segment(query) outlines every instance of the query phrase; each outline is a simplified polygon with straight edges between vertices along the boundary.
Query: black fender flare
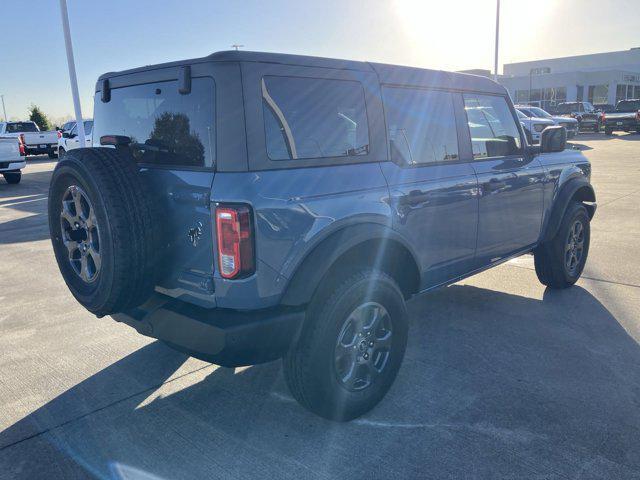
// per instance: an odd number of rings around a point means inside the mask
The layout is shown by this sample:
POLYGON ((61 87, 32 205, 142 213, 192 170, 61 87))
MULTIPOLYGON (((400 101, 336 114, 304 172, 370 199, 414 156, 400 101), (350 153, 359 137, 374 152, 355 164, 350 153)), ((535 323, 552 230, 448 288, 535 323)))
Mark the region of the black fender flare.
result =
MULTIPOLYGON (((293 275, 290 279, 284 293, 281 303, 285 305, 291 305, 296 306, 308 303, 321 281, 343 254, 356 247, 370 241, 393 242, 394 246, 400 246, 406 249, 419 272, 417 257, 414 251, 401 235, 388 226, 374 223, 361 223, 346 226, 332 233, 320 241, 302 260, 297 266, 293 275)), ((372 259, 373 266, 376 259, 372 259)))
POLYGON ((562 186, 553 203, 552 210, 541 242, 550 241, 556 234, 559 228, 566 210, 569 204, 574 198, 583 202, 589 202, 586 205, 590 218, 593 218, 596 208, 596 198, 594 189, 586 177, 577 177, 569 180, 562 186))

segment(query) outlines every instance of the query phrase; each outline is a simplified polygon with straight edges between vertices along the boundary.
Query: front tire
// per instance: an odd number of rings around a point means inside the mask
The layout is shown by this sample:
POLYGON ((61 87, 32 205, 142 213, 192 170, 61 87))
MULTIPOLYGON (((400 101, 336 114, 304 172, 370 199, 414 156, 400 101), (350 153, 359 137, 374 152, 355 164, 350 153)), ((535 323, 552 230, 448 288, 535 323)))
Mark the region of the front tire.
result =
POLYGON ((332 288, 322 288, 314 297, 307 312, 307 316, 300 339, 283 360, 285 379, 294 398, 310 411, 330 420, 347 421, 362 415, 372 409, 385 395, 394 381, 401 364, 406 347, 408 323, 404 298, 397 283, 385 273, 369 269, 361 269, 332 288))
POLYGON ((536 273, 541 283, 551 288, 562 289, 572 286, 580 277, 586 263, 590 241, 590 219, 586 209, 581 203, 574 202, 569 205, 557 233, 553 239, 538 246, 534 251, 534 260, 536 273))
POLYGON ((8 184, 16 184, 20 183, 21 179, 21 172, 8 172, 3 174, 3 175, 5 179, 8 184))

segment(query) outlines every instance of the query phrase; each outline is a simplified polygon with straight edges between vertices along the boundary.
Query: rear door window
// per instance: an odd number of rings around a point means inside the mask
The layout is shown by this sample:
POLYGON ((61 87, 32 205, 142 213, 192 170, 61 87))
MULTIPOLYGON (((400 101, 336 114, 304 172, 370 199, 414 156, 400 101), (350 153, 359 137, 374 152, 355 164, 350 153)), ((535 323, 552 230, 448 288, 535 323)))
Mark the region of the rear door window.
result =
POLYGON ((421 90, 406 88, 383 87, 383 96, 389 134, 391 157, 392 161, 401 165, 421 165, 458 160, 458 142, 452 95, 448 92, 421 90))
POLYGON ((521 141, 518 127, 505 98, 500 96, 472 94, 464 94, 464 102, 471 139, 474 159, 478 159, 521 154, 521 141))
POLYGON ((363 86, 357 81, 318 79, 311 78, 266 76, 262 80, 262 99, 267 155, 272 160, 288 160, 367 155, 369 149, 369 135, 363 86))
POLYGON ((111 89, 111 98, 109 102, 102 102, 100 92, 97 92, 95 100, 94 129, 93 140, 95 145, 100 145, 100 139, 105 136, 124 136, 134 157, 140 163, 155 165, 206 167, 212 166, 215 160, 215 104, 215 87, 212 78, 193 78, 191 94, 183 95, 179 93, 177 81, 169 81, 111 89))

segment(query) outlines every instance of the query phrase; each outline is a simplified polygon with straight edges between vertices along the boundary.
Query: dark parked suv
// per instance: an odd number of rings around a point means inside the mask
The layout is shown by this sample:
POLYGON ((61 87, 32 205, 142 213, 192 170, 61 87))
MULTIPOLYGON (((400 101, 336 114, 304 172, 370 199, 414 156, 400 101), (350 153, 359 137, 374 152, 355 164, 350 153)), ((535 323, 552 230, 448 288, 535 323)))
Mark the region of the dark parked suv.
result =
POLYGON ((362 62, 254 52, 222 52, 203 58, 105 74, 97 82, 95 98, 94 148, 70 150, 55 168, 50 187, 49 220, 53 247, 61 273, 76 299, 97 316, 108 315, 191 355, 226 366, 254 364, 284 357, 284 375, 293 396, 309 410, 330 419, 349 420, 375 407, 390 387, 403 359, 408 333, 406 302, 413 295, 447 285, 519 255, 533 252, 538 279, 551 288, 567 288, 579 279, 589 250, 589 225, 596 209, 588 162, 578 150, 564 150, 566 130, 556 125, 543 130, 540 146, 528 146, 506 89, 484 77, 362 62))

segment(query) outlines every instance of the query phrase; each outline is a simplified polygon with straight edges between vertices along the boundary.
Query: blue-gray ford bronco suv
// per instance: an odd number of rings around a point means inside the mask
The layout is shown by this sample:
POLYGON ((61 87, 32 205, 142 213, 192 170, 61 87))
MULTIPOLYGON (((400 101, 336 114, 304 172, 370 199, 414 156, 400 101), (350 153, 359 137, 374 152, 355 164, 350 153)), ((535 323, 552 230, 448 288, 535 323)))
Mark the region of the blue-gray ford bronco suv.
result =
POLYGON ((580 278, 589 250, 590 221, 596 208, 589 163, 579 151, 566 148, 566 132, 561 126, 544 129, 539 147, 528 145, 507 91, 489 79, 471 75, 363 62, 233 50, 202 58, 103 74, 98 80, 95 93, 93 147, 69 151, 53 171, 49 200, 49 224, 55 257, 68 288, 84 307, 99 317, 107 315, 192 356, 226 366, 250 365, 283 358, 284 376, 292 394, 304 407, 328 419, 349 420, 374 408, 391 386, 403 359, 409 329, 405 303, 411 296, 453 283, 517 256, 533 252, 538 279, 549 288, 568 288, 580 278))

